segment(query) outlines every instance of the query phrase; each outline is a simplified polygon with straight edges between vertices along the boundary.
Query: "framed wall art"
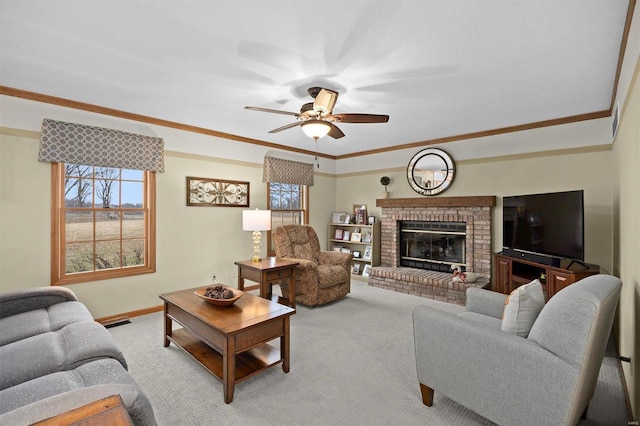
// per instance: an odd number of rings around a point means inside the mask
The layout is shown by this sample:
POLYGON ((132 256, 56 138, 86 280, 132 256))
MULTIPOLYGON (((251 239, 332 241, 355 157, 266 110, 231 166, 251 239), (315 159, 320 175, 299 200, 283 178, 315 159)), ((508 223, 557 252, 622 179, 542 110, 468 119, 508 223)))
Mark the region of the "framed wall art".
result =
POLYGON ((187 206, 209 206, 232 207, 249 207, 249 189, 250 183, 242 181, 223 180, 198 177, 186 177, 186 200, 187 206))

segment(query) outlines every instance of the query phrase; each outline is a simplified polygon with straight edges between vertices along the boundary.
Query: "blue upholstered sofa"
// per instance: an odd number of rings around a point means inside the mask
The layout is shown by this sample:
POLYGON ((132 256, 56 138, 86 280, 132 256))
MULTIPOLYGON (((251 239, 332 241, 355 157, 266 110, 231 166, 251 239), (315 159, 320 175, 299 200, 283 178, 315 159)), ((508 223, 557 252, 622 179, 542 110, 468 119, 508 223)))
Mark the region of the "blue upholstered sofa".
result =
POLYGON ((25 425, 49 418, 100 399, 116 394, 120 396, 134 424, 141 425, 156 425, 151 404, 141 389, 128 372, 125 358, 107 330, 94 320, 87 308, 77 299, 73 292, 63 287, 40 287, 0 294, 0 424, 25 425))

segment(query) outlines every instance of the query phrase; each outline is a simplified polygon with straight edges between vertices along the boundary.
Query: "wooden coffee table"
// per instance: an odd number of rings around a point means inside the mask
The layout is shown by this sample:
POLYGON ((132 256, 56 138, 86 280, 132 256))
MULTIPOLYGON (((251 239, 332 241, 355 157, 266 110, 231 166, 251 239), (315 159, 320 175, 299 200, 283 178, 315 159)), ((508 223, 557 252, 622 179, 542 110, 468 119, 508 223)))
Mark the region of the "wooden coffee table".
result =
POLYGON ((243 381, 264 370, 281 363, 284 372, 288 374, 290 367, 290 316, 295 313, 295 309, 251 294, 246 293, 232 305, 227 307, 217 307, 199 298, 193 292, 198 288, 193 288, 159 295, 164 302, 164 346, 166 347, 172 342, 187 352, 219 380, 223 382, 224 400, 226 404, 232 402, 235 384, 243 381), (276 348, 266 343, 280 337, 280 349, 276 348), (173 320, 182 325, 181 329, 173 330, 172 325, 173 320))

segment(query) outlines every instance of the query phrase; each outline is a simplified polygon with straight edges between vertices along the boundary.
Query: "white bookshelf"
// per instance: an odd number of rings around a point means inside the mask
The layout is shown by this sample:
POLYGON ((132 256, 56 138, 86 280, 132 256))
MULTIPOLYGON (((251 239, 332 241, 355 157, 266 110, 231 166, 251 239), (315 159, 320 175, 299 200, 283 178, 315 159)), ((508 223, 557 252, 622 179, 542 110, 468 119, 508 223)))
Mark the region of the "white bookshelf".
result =
POLYGON ((372 225, 332 223, 329 223, 328 250, 333 250, 348 251, 354 255, 352 262, 352 277, 367 280, 362 275, 367 264, 370 267, 380 265, 380 222, 377 222, 372 225), (359 241, 353 239, 353 234, 360 234, 359 241), (359 253, 359 257, 354 256, 359 253), (357 268, 357 273, 353 270, 357 268), (345 236, 348 232, 348 238, 345 236))

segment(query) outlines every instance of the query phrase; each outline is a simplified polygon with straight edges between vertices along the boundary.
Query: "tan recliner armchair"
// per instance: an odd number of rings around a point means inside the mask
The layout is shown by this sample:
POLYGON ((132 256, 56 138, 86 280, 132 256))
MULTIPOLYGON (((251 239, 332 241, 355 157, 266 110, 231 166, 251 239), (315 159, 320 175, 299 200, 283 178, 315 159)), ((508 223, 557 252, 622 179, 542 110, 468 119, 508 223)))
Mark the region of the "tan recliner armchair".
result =
MULTIPOLYGON (((309 306, 314 306, 328 303, 346 296, 350 291, 350 264, 353 256, 349 253, 326 251, 321 251, 317 234, 311 226, 305 225, 285 225, 275 229, 274 234, 275 249, 276 257, 300 263, 296 268, 296 302, 309 306)), ((288 284, 282 283, 283 294, 288 294, 288 284)))

